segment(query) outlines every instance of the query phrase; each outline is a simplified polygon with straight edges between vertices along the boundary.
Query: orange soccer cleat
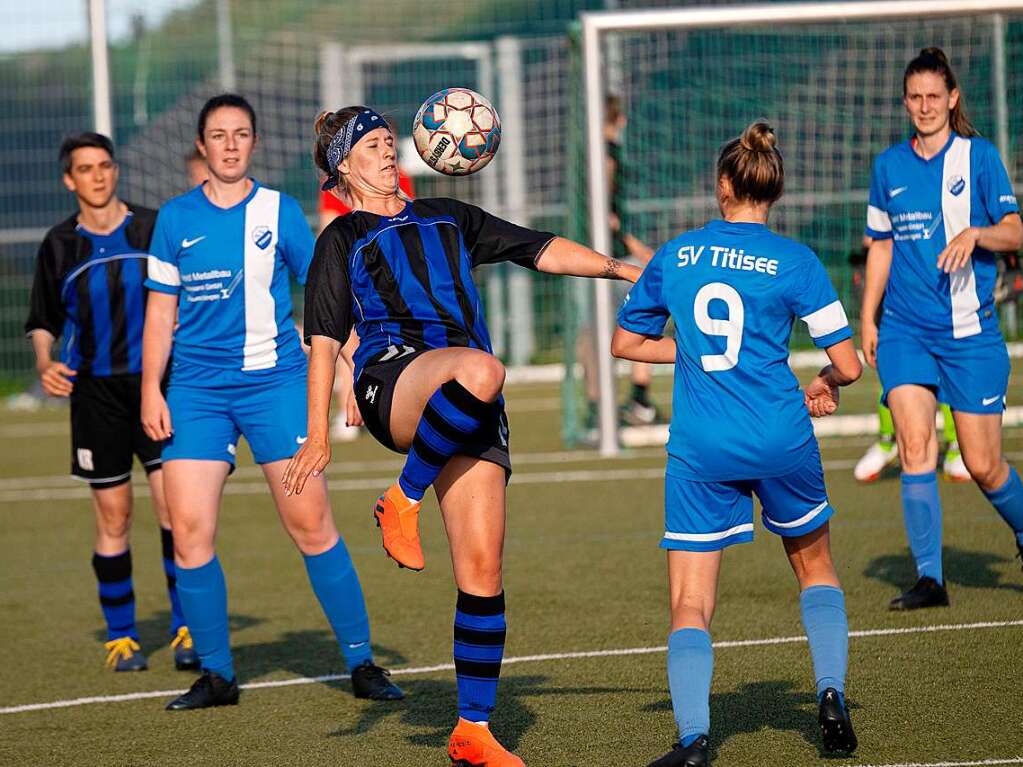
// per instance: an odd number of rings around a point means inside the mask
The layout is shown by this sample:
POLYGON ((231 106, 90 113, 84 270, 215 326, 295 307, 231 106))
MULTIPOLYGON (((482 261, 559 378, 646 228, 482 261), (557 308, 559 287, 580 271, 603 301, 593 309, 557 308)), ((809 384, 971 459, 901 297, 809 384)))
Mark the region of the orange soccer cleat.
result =
POLYGON ((423 570, 425 563, 418 531, 418 518, 421 502, 408 499, 397 483, 387 489, 384 495, 379 497, 375 506, 374 515, 381 530, 384 550, 399 566, 416 571, 423 570))
POLYGON ((524 762, 518 757, 505 749, 496 739, 485 724, 472 723, 460 717, 450 737, 448 747, 448 755, 455 767, 525 767, 524 762))

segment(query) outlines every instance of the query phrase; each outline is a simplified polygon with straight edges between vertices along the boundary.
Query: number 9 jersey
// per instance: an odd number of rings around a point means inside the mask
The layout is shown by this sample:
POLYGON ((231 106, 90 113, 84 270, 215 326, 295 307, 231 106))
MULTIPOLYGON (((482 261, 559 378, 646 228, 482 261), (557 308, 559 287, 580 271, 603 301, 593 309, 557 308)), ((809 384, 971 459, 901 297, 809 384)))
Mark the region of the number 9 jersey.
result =
POLYGON ((667 475, 700 483, 784 476, 798 468, 817 445, 798 381, 788 366, 789 342, 794 318, 804 320, 816 346, 824 349, 852 336, 846 315, 821 261, 811 249, 776 234, 762 224, 713 221, 701 228, 683 233, 659 249, 622 305, 617 318, 620 326, 639 335, 662 336, 669 316, 674 322, 677 351, 667 475))

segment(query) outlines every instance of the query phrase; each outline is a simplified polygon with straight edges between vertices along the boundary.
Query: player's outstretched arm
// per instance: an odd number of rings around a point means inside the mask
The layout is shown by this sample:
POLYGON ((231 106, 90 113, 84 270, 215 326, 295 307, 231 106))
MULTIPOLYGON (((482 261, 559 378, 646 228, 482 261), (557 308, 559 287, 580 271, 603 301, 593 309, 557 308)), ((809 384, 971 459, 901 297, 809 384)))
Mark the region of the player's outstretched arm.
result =
POLYGON ((326 336, 314 335, 310 337, 310 351, 307 389, 308 405, 307 440, 289 462, 282 477, 286 495, 301 494, 306 482, 310 476, 318 476, 330 462, 331 450, 329 439, 329 411, 334 382, 335 368, 342 345, 335 339, 326 336))
POLYGON ((143 335, 142 364, 141 419, 144 431, 153 441, 163 441, 172 435, 172 425, 169 411, 161 386, 172 346, 173 330, 177 315, 178 296, 153 290, 148 295, 143 335))
POLYGON ((640 268, 634 265, 621 262, 616 259, 601 254, 583 245, 561 237, 556 237, 550 242, 537 259, 536 266, 539 271, 555 274, 623 280, 633 283, 637 281, 642 272, 640 268))
POLYGON ((661 336, 652 336, 635 333, 620 326, 615 331, 611 345, 611 352, 614 357, 638 362, 661 363, 674 363, 676 359, 676 343, 674 338, 661 336))
POLYGON ((891 265, 893 250, 893 239, 873 239, 868 250, 864 282, 864 290, 861 308, 861 346, 866 362, 872 367, 876 367, 876 357, 878 330, 875 319, 887 283, 891 265))
POLYGON ((804 401, 812 417, 821 417, 833 414, 839 407, 839 387, 850 385, 861 377, 862 366, 856 352, 855 345, 852 339, 846 339, 827 348, 826 352, 831 362, 808 385, 804 391, 804 401))

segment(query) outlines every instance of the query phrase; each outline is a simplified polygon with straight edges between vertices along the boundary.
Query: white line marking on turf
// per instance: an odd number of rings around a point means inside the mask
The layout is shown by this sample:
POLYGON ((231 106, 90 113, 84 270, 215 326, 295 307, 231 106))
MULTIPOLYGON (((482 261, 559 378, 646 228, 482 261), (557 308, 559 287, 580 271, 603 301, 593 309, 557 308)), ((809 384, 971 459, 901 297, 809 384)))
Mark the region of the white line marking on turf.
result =
MULTIPOLYGON (((163 690, 103 696, 94 696, 0 708, 0 715, 79 706, 100 703, 120 702, 180 695, 184 690, 163 690)), ((1023 627, 1023 620, 978 622, 966 624, 941 624, 926 626, 861 630, 849 632, 850 638, 859 638, 1000 628, 1023 627)), ((666 652, 667 646, 644 647, 542 654, 504 658, 502 665, 563 660, 654 654, 666 652)), ((333 674, 314 677, 305 677, 240 684, 242 690, 263 689, 339 681, 351 678, 346 674, 333 674)), ((806 642, 805 635, 759 639, 722 641, 712 643, 715 649, 779 645, 806 642)), ((454 670, 453 662, 428 666, 391 669, 391 676, 409 676, 454 670)), ((909 765, 886 765, 881 767, 912 767, 909 765)))
POLYGON ((853 767, 981 767, 989 765, 998 765, 1023 764, 1023 757, 1014 757, 1002 759, 987 759, 979 761, 963 761, 928 763, 906 763, 879 765, 853 765, 853 767))

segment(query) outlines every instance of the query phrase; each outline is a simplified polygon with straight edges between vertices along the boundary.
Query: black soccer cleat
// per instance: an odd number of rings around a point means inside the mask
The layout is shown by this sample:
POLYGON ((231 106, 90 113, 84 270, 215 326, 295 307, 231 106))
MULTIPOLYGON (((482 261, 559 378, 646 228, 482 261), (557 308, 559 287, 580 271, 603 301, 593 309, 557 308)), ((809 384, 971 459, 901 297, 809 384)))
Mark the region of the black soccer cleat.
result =
POLYGON ((706 767, 710 764, 709 753, 709 741, 707 735, 701 735, 692 743, 688 747, 684 747, 679 743, 674 744, 671 751, 648 765, 648 767, 706 767))
POLYGON ((1023 564, 1023 543, 1017 543, 1018 552, 1017 557, 1021 560, 1021 564, 1023 564))
POLYGON ((820 704, 818 720, 822 737, 824 749, 829 752, 844 752, 850 755, 856 750, 858 742, 851 723, 848 707, 840 694, 833 688, 826 688, 820 704))
POLYGON ((921 577, 914 586, 907 591, 892 600, 889 605, 889 609, 894 611, 911 610, 933 607, 948 607, 950 603, 947 591, 943 583, 939 583, 931 577, 921 577))
POLYGON ((391 701, 402 700, 405 696, 404 692, 389 679, 390 672, 385 669, 375 665, 371 661, 367 660, 352 670, 351 677, 353 691, 356 698, 380 701, 391 701))
POLYGON ((237 704, 239 700, 239 688, 236 679, 228 681, 217 673, 205 670, 187 692, 167 704, 166 710, 173 711, 198 709, 237 704))

